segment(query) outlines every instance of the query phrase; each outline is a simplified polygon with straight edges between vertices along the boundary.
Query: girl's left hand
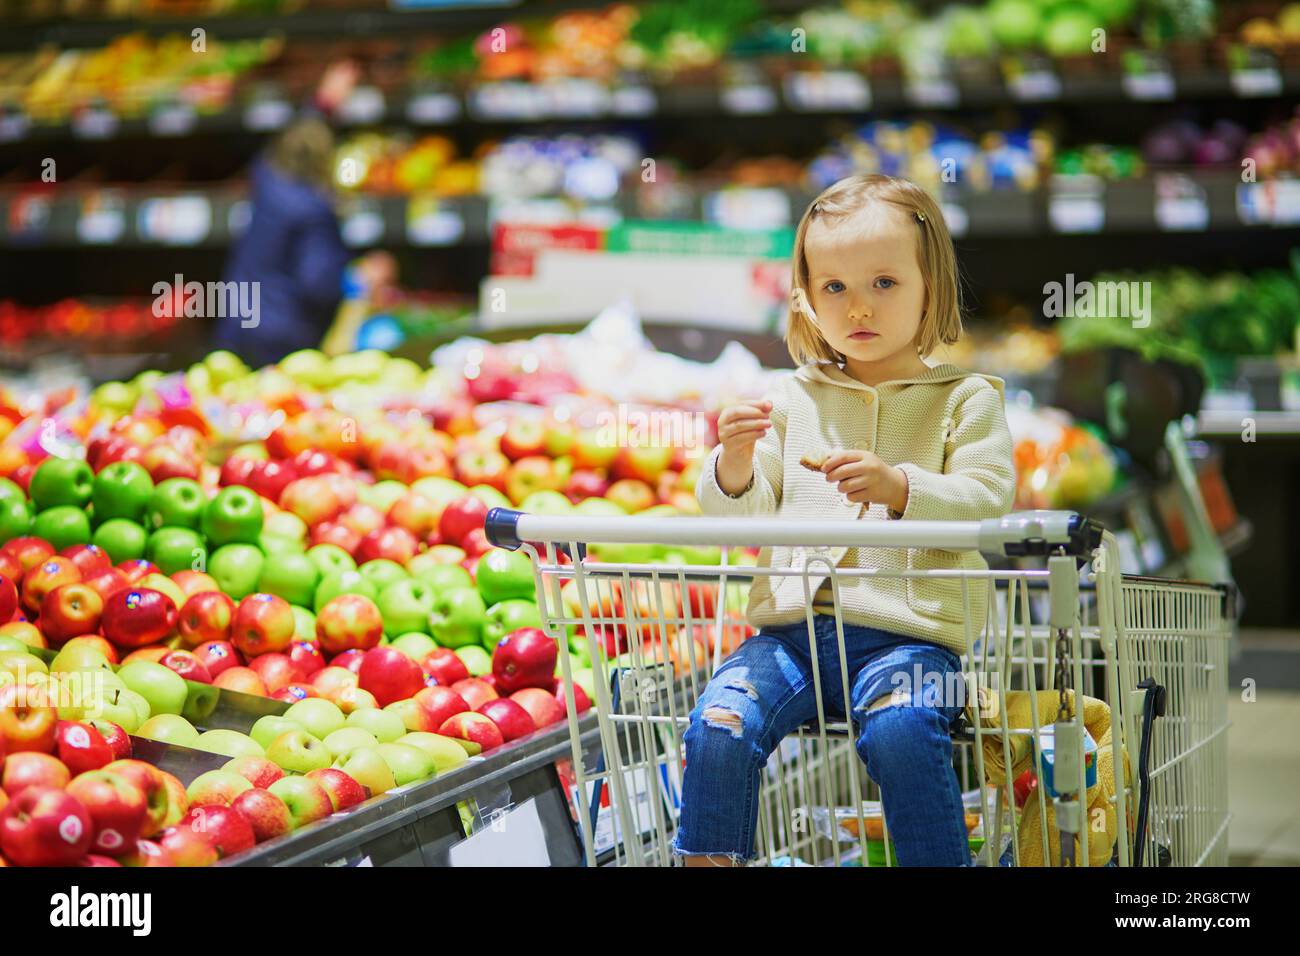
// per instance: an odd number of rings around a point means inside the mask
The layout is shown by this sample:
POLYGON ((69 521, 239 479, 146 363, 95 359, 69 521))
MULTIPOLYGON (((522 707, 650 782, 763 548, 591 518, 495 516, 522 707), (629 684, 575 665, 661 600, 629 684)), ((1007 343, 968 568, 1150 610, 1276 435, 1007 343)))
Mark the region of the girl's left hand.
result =
POLYGON ((889 465, 872 452, 854 449, 834 451, 823 464, 821 469, 828 481, 837 483, 837 490, 846 495, 849 501, 857 503, 883 503, 899 514, 905 510, 908 490, 906 474, 899 468, 889 465))

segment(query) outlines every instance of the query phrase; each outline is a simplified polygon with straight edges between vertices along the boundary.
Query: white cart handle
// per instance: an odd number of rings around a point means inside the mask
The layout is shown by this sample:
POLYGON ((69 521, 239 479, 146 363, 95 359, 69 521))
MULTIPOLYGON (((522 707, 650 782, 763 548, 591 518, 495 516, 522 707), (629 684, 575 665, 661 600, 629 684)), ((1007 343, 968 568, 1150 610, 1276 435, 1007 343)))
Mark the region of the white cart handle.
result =
POLYGON ((1084 557, 1100 544, 1101 528, 1075 512, 1042 510, 1014 512, 1003 517, 978 521, 856 521, 796 520, 779 518, 637 517, 539 515, 498 507, 490 509, 485 522, 486 535, 493 545, 515 551, 522 543, 626 543, 710 546, 817 546, 930 548, 981 553, 1009 557, 1063 552, 1084 557))

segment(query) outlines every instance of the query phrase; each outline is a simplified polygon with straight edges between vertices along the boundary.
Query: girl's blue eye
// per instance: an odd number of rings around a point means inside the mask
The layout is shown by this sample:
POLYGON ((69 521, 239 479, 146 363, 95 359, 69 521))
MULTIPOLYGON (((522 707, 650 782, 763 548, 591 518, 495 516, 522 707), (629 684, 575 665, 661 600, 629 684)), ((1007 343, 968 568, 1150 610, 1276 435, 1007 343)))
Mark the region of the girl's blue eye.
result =
POLYGON ((835 292, 842 291, 843 287, 843 283, 838 280, 832 280, 825 285, 825 291, 834 293, 835 292), (839 287, 837 288, 831 288, 833 287, 839 287))
POLYGON ((877 281, 878 286, 886 289, 891 288, 896 284, 895 280, 888 278, 882 278, 877 281))

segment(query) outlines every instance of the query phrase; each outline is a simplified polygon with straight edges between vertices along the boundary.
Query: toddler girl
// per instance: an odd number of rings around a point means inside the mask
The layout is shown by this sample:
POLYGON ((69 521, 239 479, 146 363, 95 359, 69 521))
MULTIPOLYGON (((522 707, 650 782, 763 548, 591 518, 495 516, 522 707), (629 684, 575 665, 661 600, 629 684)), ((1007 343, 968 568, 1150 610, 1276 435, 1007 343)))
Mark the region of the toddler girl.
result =
MULTIPOLYGON (((940 345, 957 341, 961 331, 957 268, 951 239, 936 201, 907 180, 873 175, 844 179, 824 191, 806 211, 797 229, 787 347, 800 368, 781 379, 769 398, 724 409, 718 420, 719 445, 706 462, 695 492, 706 514, 857 520, 976 520, 1004 515, 1014 503, 1014 471, 1000 379, 922 360, 940 345)), ((844 701, 829 579, 813 567, 809 588, 817 590, 810 638, 803 576, 757 576, 750 592, 748 619, 758 632, 722 663, 702 694, 686 730, 682 809, 675 849, 689 865, 729 865, 753 857, 761 769, 784 737, 817 716, 810 643, 815 645, 827 717, 852 716, 857 751, 881 792, 885 817, 900 865, 970 865, 959 783, 952 765, 950 726, 965 701, 944 699, 945 688, 961 687, 959 653, 964 652, 966 603, 977 635, 986 612, 985 589, 971 581, 965 602, 959 578, 841 577, 840 596, 851 701, 844 701)), ((840 568, 878 568, 884 571, 987 568, 979 554, 941 550, 858 547, 829 549, 827 557, 840 568)), ((775 546, 760 552, 760 566, 803 568, 807 549, 775 546)))

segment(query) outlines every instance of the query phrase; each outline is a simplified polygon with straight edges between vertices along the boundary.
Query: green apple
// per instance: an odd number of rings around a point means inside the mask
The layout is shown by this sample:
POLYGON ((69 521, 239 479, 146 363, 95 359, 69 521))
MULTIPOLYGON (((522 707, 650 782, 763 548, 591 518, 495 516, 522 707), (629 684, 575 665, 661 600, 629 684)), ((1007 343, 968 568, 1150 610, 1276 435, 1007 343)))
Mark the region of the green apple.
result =
POLYGON ((437 643, 427 634, 416 632, 409 632, 399 636, 390 643, 393 648, 400 651, 418 663, 431 651, 437 648, 437 643))
POLYGON ((266 750, 265 757, 287 772, 305 774, 313 770, 329 767, 332 759, 330 753, 322 741, 303 730, 294 730, 285 733, 274 739, 266 750))
POLYGON ((149 661, 134 661, 119 668, 118 675, 128 689, 138 694, 147 701, 151 715, 155 716, 164 714, 179 715, 184 707, 188 691, 186 683, 178 674, 161 664, 149 661))
POLYGON ((13 538, 28 534, 32 521, 32 513, 29 505, 22 497, 0 499, 0 544, 6 543, 13 538))
POLYGON ((578 686, 582 687, 587 694, 589 700, 596 701, 595 686, 595 678, 593 669, 588 667, 574 670, 572 672, 573 682, 578 686))
POLYGON ((204 511, 201 526, 210 544, 217 547, 234 543, 254 544, 263 530, 263 508, 260 497, 249 488, 238 485, 231 485, 220 490, 207 505, 204 511))
POLYGON ((586 516, 606 516, 625 517, 626 513, 622 508, 607 499, 595 497, 590 497, 583 500, 574 507, 574 512, 579 515, 586 516))
POLYGON ((404 577, 387 585, 375 601, 382 615, 384 631, 389 638, 409 632, 424 632, 428 630, 435 603, 435 592, 427 582, 404 577))
POLYGON ((6 478, 0 478, 0 502, 12 500, 26 501, 26 495, 20 486, 10 479, 6 478))
POLYGON ((81 507, 70 505, 60 505, 38 512, 32 522, 31 534, 48 542, 58 551, 76 544, 91 543, 92 537, 89 518, 81 507))
POLYGON ((97 527, 92 537, 92 543, 107 553, 114 564, 119 564, 124 561, 142 559, 145 555, 148 535, 144 527, 133 521, 122 518, 116 518, 105 521, 97 527))
POLYGON ((533 514, 552 515, 567 515, 573 512, 574 506, 566 496, 560 492, 552 490, 539 490, 529 494, 520 502, 518 510, 533 514))
POLYGON ((351 750, 334 762, 333 766, 347 773, 363 786, 367 788, 372 796, 392 790, 397 785, 392 771, 376 747, 362 746, 351 750))
POLYGON ((154 489, 154 484, 148 472, 138 463, 130 461, 115 461, 100 470, 93 481, 92 500, 96 522, 117 518, 122 518, 137 522, 141 521, 154 489))
POLYGON ((277 595, 291 604, 306 607, 311 605, 320 579, 320 573, 315 563, 303 553, 279 553, 267 557, 263 565, 257 586, 258 591, 277 595))
POLYGON ((315 563, 322 576, 341 571, 356 570, 356 565, 354 560, 348 552, 335 544, 320 544, 309 548, 306 552, 307 556, 315 563))
POLYGON ((430 552, 422 552, 411 559, 408 563, 407 569, 411 576, 430 584, 437 593, 459 587, 471 588, 474 586, 472 578, 467 570, 459 564, 453 564, 439 561, 430 552))
POLYGON ((380 744, 375 748, 391 769, 397 786, 401 786, 430 778, 436 775, 437 767, 432 757, 422 749, 397 742, 380 744))
POLYGON ((433 610, 429 617, 429 631, 441 646, 456 648, 482 642, 487 610, 485 602, 476 588, 458 588, 443 592, 435 598, 433 610))
POLYGON ((99 649, 89 644, 69 642, 54 658, 49 667, 50 673, 89 672, 99 670, 113 673, 111 664, 99 649))
POLYGON ((294 513, 287 511, 280 511, 265 520, 263 533, 301 542, 307 538, 308 528, 305 522, 294 513))
POLYGON ((372 707, 359 707, 346 717, 345 726, 359 728, 369 732, 381 743, 395 742, 407 733, 406 728, 400 717, 396 714, 372 707))
POLYGON ((154 488, 147 507, 144 523, 150 530, 166 526, 199 529, 207 501, 203 488, 195 481, 189 478, 176 477, 163 480, 154 488))
POLYGON ((149 536, 145 557, 157 566, 162 574, 170 575, 182 570, 198 570, 207 566, 207 550, 204 540, 197 531, 189 528, 164 526, 149 536))
POLYGON ((407 487, 400 482, 389 479, 377 482, 373 485, 359 485, 357 491, 357 501, 386 513, 393 504, 407 493, 407 487))
POLYGON ((481 557, 477 566, 476 576, 477 588, 488 606, 513 598, 535 600, 535 579, 531 559, 522 551, 512 551, 494 547, 481 557))
POLYGON ((277 737, 294 730, 302 730, 301 726, 297 722, 280 715, 267 715, 258 719, 253 725, 249 733, 252 739, 265 750, 277 737))
POLYGON ((263 553, 254 545, 241 543, 223 545, 211 554, 206 572, 216 580, 221 590, 237 601, 256 591, 265 560, 263 553))
POLYGON ((135 731, 137 736, 165 743, 193 748, 197 748, 200 734, 190 722, 176 714, 162 713, 150 718, 135 731))
POLYGON ((291 604, 291 609, 294 613, 295 623, 294 639, 312 642, 316 640, 316 622, 315 615, 304 607, 291 604))
POLYGON ((333 811, 332 802, 328 794, 317 781, 300 776, 290 775, 274 781, 267 789, 282 801, 289 810, 291 830, 296 830, 311 823, 329 817, 333 811))
POLYGON ((308 698, 292 704, 284 714, 286 718, 297 722, 303 730, 322 741, 332 733, 343 728, 345 724, 345 716, 339 707, 332 702, 323 698, 308 698))
POLYGON ((230 729, 216 729, 203 732, 194 746, 198 749, 230 757, 251 756, 261 757, 266 754, 263 747, 247 735, 230 729))
POLYGON ((357 568, 358 572, 371 581, 379 592, 394 582, 405 580, 409 577, 408 573, 399 563, 383 558, 368 561, 357 568))
POLYGON ((413 732, 405 735, 398 743, 420 749, 433 759, 437 772, 442 773, 454 769, 468 760, 465 750, 454 739, 433 733, 423 732, 413 732))
POLYGON ((56 507, 67 505, 81 510, 90 502, 93 491, 94 473, 84 460, 77 458, 62 458, 51 456, 44 459, 32 475, 27 493, 37 513, 56 507))
MULTIPOLYGON (((135 724, 137 728, 150 718, 150 704, 146 698, 129 687, 117 693, 116 702, 131 710, 135 716, 135 724)), ((110 719, 107 709, 103 715, 106 719, 110 719)), ((114 695, 110 692, 107 696, 109 700, 113 699, 114 695)), ((122 723, 123 728, 127 730, 127 725, 122 723)))
POLYGON ((224 350, 219 350, 208 354, 202 364, 207 368, 214 384, 219 386, 249 374, 249 370, 245 363, 234 353, 224 350))
POLYGON ((263 532, 258 538, 258 547, 267 556, 286 554, 304 554, 304 543, 295 539, 286 538, 263 532))
POLYGON ((469 493, 469 489, 459 481, 439 476, 427 476, 416 480, 409 489, 437 504, 444 505, 461 498, 469 493))
POLYGON ((485 484, 479 484, 468 489, 468 493, 482 501, 490 509, 496 507, 513 508, 514 506, 507 496, 496 488, 485 484))
POLYGON ((141 725, 149 718, 147 702, 130 690, 107 687, 102 693, 89 693, 79 702, 84 704, 83 713, 78 719, 106 720, 119 725, 129 734, 135 734, 141 725))
POLYGON ((27 649, 28 645, 14 637, 7 635, 0 635, 0 652, 12 651, 19 652, 28 653, 27 649))
POLYGON ((492 662, 491 655, 480 645, 466 645, 456 648, 455 652, 465 665, 471 676, 479 677, 492 672, 492 662))
POLYGON ((327 748, 336 759, 359 747, 372 747, 378 744, 377 738, 370 732, 358 727, 345 727, 328 735, 323 741, 327 748))
POLYGON ((515 598, 502 601, 488 608, 484 631, 483 645, 489 652, 493 651, 501 639, 513 631, 526 627, 542 628, 543 625, 538 607, 533 601, 515 598))
POLYGON ((345 570, 326 573, 318 584, 314 597, 314 611, 318 614, 324 605, 341 594, 360 594, 374 601, 378 595, 374 584, 355 570, 345 570))
POLYGON ((240 794, 254 788, 252 783, 242 775, 232 770, 217 769, 204 772, 193 779, 186 791, 187 800, 193 805, 207 797, 206 803, 214 803, 213 797, 220 796, 222 801, 232 800, 240 794))

